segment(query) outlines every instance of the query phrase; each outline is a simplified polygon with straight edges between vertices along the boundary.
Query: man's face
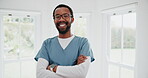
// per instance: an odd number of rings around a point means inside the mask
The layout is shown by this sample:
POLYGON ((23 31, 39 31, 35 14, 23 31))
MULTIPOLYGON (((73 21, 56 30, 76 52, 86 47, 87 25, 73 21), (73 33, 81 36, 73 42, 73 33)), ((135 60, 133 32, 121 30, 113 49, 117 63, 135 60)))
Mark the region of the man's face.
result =
POLYGON ((60 34, 64 34, 70 30, 71 24, 74 20, 74 18, 71 18, 71 15, 69 9, 64 7, 59 7, 61 8, 58 8, 55 10, 54 19, 55 17, 54 22, 56 26, 56 27, 58 30, 60 34))

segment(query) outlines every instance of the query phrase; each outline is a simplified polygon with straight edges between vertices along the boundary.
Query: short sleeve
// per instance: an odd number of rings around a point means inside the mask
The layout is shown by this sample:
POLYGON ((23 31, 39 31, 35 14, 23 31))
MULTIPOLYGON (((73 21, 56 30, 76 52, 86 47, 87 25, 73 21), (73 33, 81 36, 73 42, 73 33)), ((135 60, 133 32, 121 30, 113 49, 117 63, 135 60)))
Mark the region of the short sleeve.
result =
POLYGON ((37 54, 34 59, 35 59, 37 62, 39 58, 43 58, 47 60, 48 61, 49 61, 49 57, 47 47, 47 41, 48 40, 44 41, 41 48, 37 54))
POLYGON ((91 62, 93 62, 95 60, 93 54, 93 52, 87 39, 85 38, 84 37, 81 43, 80 54, 79 52, 80 55, 89 56, 91 57, 91 62))

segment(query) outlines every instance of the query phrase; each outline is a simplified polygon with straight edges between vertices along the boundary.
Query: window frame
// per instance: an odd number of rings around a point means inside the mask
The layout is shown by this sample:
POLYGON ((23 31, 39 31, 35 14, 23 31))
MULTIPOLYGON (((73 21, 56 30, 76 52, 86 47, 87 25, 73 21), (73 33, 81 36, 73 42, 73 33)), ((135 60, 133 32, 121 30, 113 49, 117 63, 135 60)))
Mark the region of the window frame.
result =
MULTIPOLYGON (((21 66, 21 62, 25 61, 29 61, 34 59, 30 57, 28 58, 22 58, 16 59, 10 60, 12 59, 4 60, 4 52, 3 54, 4 50, 4 46, 3 48, 4 44, 4 28, 2 23, 3 19, 3 16, 7 16, 9 14, 13 14, 13 16, 18 16, 19 18, 26 17, 26 15, 29 15, 35 17, 35 19, 36 23, 35 21, 34 33, 35 31, 34 36, 35 37, 34 44, 34 53, 35 51, 34 55, 36 54, 37 50, 37 49, 39 46, 40 48, 39 43, 41 43, 41 35, 40 31, 41 33, 41 28, 40 24, 41 25, 40 21, 41 13, 36 11, 26 11, 14 10, 4 9, 0 9, 0 62, 1 60, 0 65, 0 70, 1 68, 0 73, 0 78, 4 78, 4 64, 16 62, 19 62, 20 63, 20 67, 21 66)), ((20 68, 20 78, 21 78, 21 67, 20 68)))
MULTIPOLYGON (((102 30, 103 30, 102 33, 102 41, 103 39, 102 43, 103 49, 102 48, 103 52, 103 70, 104 68, 103 73, 103 78, 109 78, 109 65, 112 64, 110 65, 114 65, 118 67, 119 67, 119 78, 120 78, 121 74, 120 75, 121 68, 126 68, 130 70, 135 71, 135 68, 136 67, 125 64, 117 62, 111 61, 109 57, 110 56, 111 46, 111 35, 110 31, 111 33, 110 29, 111 31, 110 22, 110 17, 116 13, 116 15, 120 15, 127 14, 130 10, 130 12, 133 11, 131 12, 136 12, 136 8, 137 4, 136 2, 134 3, 133 3, 125 5, 120 6, 107 9, 103 10, 102 9, 101 15, 102 13, 102 27, 103 25, 102 30)), ((123 44, 122 42, 121 45, 123 44)), ((123 27, 123 25, 121 26, 123 27)), ((121 29, 123 30, 123 28, 121 29)), ((123 37, 123 34, 122 35, 123 37)))

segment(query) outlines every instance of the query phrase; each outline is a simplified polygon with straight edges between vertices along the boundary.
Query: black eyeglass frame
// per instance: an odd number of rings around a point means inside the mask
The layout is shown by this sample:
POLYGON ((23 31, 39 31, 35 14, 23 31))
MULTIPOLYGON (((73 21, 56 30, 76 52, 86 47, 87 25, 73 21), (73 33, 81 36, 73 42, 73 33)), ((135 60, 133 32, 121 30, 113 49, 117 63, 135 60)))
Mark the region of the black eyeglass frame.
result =
POLYGON ((55 21, 56 20, 60 20, 62 16, 63 19, 68 19, 66 18, 72 17, 72 15, 67 13, 60 15, 58 14, 54 16, 55 21), (66 16, 65 17, 65 15, 66 15, 66 16))

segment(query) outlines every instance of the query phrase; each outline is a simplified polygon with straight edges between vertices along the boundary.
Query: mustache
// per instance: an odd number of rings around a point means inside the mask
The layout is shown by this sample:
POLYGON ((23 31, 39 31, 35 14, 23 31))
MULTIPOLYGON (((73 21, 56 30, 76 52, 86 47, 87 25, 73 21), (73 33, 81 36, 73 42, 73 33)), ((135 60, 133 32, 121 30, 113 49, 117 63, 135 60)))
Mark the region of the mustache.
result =
POLYGON ((60 23, 59 21, 56 25, 58 26, 62 23, 66 23, 64 24, 68 25, 68 22, 62 21, 60 23))

